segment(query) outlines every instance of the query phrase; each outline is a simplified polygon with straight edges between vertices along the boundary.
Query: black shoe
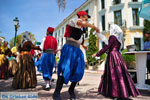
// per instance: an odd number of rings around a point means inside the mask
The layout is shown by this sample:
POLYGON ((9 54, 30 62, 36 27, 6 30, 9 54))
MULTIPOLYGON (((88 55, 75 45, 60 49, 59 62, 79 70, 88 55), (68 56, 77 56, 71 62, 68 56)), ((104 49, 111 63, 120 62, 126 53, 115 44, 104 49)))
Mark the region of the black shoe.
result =
POLYGON ((118 98, 114 98, 113 100, 118 100, 118 98))
POLYGON ((53 100, 61 100, 60 94, 58 94, 54 93, 52 97, 53 97, 53 100))
POLYGON ((56 79, 52 79, 51 82, 54 82, 55 80, 56 79))
POLYGON ((46 87, 43 89, 49 91, 51 88, 51 84, 49 87, 46 87))
POLYGON ((70 98, 70 100, 77 100, 74 98, 70 98))
POLYGON ((69 92, 70 98, 70 100, 76 100, 76 96, 74 92, 69 92))
POLYGON ((55 71, 52 73, 56 73, 56 69, 55 71))

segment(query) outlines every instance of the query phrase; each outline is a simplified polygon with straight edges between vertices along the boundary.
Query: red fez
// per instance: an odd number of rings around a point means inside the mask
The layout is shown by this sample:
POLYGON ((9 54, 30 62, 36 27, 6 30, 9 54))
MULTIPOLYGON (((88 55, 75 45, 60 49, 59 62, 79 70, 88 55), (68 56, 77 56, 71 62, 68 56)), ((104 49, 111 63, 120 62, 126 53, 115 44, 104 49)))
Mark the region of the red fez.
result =
POLYGON ((48 27, 47 31, 53 33, 54 29, 53 27, 48 27))
POLYGON ((87 17, 90 18, 90 16, 86 13, 88 12, 83 11, 79 11, 77 14, 78 17, 85 15, 89 16, 87 17))

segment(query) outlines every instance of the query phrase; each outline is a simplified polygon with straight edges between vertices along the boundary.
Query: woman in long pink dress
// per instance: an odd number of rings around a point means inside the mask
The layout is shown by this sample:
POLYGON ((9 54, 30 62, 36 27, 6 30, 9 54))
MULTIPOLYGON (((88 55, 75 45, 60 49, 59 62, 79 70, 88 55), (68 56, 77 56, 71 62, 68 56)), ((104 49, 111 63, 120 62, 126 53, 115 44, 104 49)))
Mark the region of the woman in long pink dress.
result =
POLYGON ((107 56, 104 73, 99 86, 98 91, 100 93, 108 97, 119 98, 127 98, 131 96, 135 97, 141 94, 139 92, 136 88, 133 81, 130 76, 125 63, 120 52, 123 47, 123 33, 121 29, 118 25, 113 24, 113 25, 110 26, 110 35, 108 43, 109 44, 102 49, 96 54, 92 55, 95 57, 96 56, 100 56, 104 53, 107 52, 107 56))

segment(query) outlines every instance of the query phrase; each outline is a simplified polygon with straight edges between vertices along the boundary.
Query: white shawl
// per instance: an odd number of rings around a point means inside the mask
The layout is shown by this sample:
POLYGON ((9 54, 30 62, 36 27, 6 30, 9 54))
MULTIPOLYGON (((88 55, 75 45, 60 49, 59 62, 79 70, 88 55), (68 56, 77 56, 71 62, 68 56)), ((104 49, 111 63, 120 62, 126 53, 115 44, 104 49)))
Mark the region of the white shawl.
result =
POLYGON ((22 37, 23 41, 22 39, 21 47, 23 47, 24 43, 27 41, 31 41, 31 39, 30 35, 28 31, 24 32, 24 33, 22 37))
POLYGON ((120 50, 123 48, 124 44, 123 39, 124 41, 123 36, 123 32, 121 28, 117 25, 116 24, 112 24, 110 27, 110 37, 112 35, 116 37, 117 39, 121 44, 120 50))

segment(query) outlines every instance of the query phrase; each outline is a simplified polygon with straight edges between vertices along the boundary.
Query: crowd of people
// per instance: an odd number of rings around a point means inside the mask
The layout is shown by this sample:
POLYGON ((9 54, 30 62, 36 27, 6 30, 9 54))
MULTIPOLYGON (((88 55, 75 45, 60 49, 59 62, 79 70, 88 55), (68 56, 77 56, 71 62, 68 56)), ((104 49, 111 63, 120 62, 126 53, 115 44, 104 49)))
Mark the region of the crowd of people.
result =
MULTIPOLYGON (((38 72, 42 73, 45 84, 45 88, 43 89, 49 90, 51 87, 51 83, 53 71, 54 67, 56 73, 56 65, 57 67, 57 74, 58 76, 55 90, 53 94, 53 100, 61 100, 60 94, 63 84, 67 84, 70 80, 71 84, 68 90, 70 96, 70 100, 75 100, 76 96, 74 90, 77 84, 82 78, 84 74, 85 65, 84 56, 80 47, 81 45, 86 51, 89 48, 84 45, 84 34, 86 34, 85 27, 89 27, 94 29, 99 35, 101 30, 92 24, 88 23, 88 19, 90 16, 84 11, 79 11, 77 14, 77 18, 73 18, 68 22, 64 36, 66 38, 66 42, 63 47, 59 50, 57 46, 57 41, 55 37, 53 37, 54 27, 48 27, 46 32, 46 36, 42 39, 41 45, 37 46, 33 44, 30 36, 29 32, 24 32, 21 43, 18 47, 8 48, 8 42, 4 41, 2 46, 0 48, 0 79, 8 79, 9 76, 13 76, 12 88, 16 89, 35 88, 37 84, 36 69, 36 65, 38 72), (58 51, 62 51, 61 52, 60 59, 56 61, 56 55, 58 51)), ((110 27, 110 36, 107 42, 106 46, 97 53, 92 55, 94 57, 99 56, 106 52, 107 52, 107 57, 105 67, 104 74, 102 78, 98 89, 98 93, 100 93, 108 97, 119 98, 127 98, 131 96, 135 97, 141 94, 139 92, 136 88, 132 79, 129 74, 125 63, 121 55, 120 51, 123 47, 123 32, 119 26, 113 23, 110 27)), ((150 47, 149 42, 150 44, 150 36, 145 43, 144 48, 147 51, 147 46, 150 47)))

